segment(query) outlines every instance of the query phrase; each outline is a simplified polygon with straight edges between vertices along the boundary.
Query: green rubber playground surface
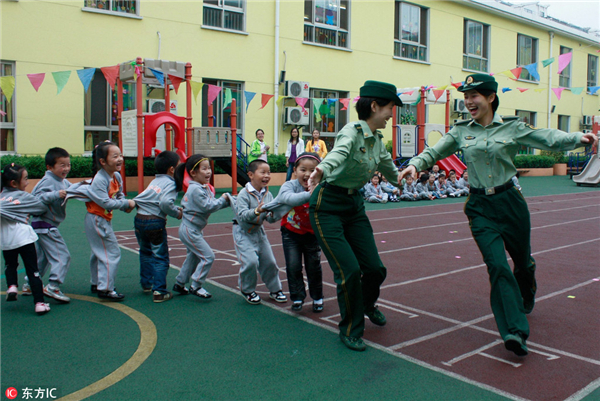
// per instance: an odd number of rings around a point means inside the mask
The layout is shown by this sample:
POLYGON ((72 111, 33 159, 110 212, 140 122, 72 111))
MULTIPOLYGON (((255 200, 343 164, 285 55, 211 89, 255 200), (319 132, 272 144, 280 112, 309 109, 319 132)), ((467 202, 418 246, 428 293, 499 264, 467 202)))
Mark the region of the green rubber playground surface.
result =
MULTIPOLYGON (((17 400, 23 399, 23 389, 54 389, 56 398, 102 400, 478 400, 517 399, 509 395, 374 346, 361 353, 346 350, 330 327, 318 325, 264 303, 259 306, 248 305, 239 294, 210 282, 205 286, 214 296, 210 300, 178 296, 166 303, 154 304, 151 295, 144 295, 139 285, 139 263, 137 254, 123 249, 116 285, 126 297, 122 304, 100 303, 90 293, 88 264, 90 252, 83 226, 85 206, 82 202, 69 201, 66 221, 59 227, 71 251, 72 263, 62 291, 74 297, 69 305, 50 300, 52 311, 41 318, 33 312, 33 299, 19 295, 18 302, 0 302, 1 324, 1 398, 7 399, 4 392, 11 386, 18 390, 17 400)), ((566 177, 524 177, 520 180, 526 197, 594 191, 599 188, 577 187, 566 177)), ((114 213, 113 226, 115 231, 132 230, 134 214, 114 213)), ((436 202, 421 201, 368 205, 367 210, 425 206, 436 202)), ((226 209, 211 216, 211 224, 231 221, 231 209, 226 209)), ((167 278, 169 289, 174 282, 177 270, 171 269, 167 278)), ((586 400, 600 399, 600 390, 587 395, 586 400)), ((464 203, 464 198, 437 201, 451 203, 464 203)), ((178 226, 178 220, 169 219, 169 227, 178 226)), ((21 268, 19 285, 23 283, 24 273, 21 268)), ((6 291, 6 282, 2 280, 2 291, 6 291)), ((274 195, 279 188, 271 188, 274 195)))

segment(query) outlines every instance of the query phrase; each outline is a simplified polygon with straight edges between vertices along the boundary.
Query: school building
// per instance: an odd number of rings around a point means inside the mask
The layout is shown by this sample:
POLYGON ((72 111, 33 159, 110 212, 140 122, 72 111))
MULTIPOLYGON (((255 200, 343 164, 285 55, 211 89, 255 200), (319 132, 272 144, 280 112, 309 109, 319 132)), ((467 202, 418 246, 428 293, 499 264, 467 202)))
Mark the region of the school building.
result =
MULTIPOLYGON (((404 100, 416 95, 421 87, 430 87, 425 114, 426 122, 445 124, 445 94, 437 100, 433 90, 450 89, 450 121, 468 117, 454 85, 473 72, 493 73, 505 93, 499 92, 501 115, 517 115, 535 126, 559 128, 570 132, 590 129, 588 116, 596 115, 600 106, 598 84, 599 33, 548 17, 548 8, 538 4, 521 6, 502 1, 456 0, 451 1, 351 0, 233 0, 177 1, 133 0, 16 0, 0 2, 2 49, 1 153, 44 154, 48 148, 59 145, 75 155, 88 154, 100 140, 118 140, 117 97, 101 68, 130 63, 137 58, 192 63, 192 82, 204 84, 192 106, 193 126, 208 126, 208 99, 213 87, 221 88, 213 103, 215 127, 230 124, 231 98, 237 99, 238 132, 250 143, 257 128, 265 130, 267 142, 276 153, 284 153, 291 126, 300 125, 305 136, 317 127, 332 146, 334 136, 346 123, 358 119, 352 102, 365 80, 378 80, 393 83, 403 92, 404 100), (95 68, 86 92, 79 70, 95 68), (9 102, 5 92, 11 92, 11 75, 15 87, 9 102), (563 65, 569 52, 571 61, 563 65)), ((143 112, 164 109, 164 86, 143 85, 143 112)), ((177 92, 169 91, 176 115, 185 116, 185 84, 177 92)), ((137 109, 135 84, 129 83, 124 86, 123 110, 137 109)), ((407 103, 399 113, 400 123, 411 124, 416 116, 416 107, 407 103)), ((386 141, 393 137, 388 123, 386 141)))

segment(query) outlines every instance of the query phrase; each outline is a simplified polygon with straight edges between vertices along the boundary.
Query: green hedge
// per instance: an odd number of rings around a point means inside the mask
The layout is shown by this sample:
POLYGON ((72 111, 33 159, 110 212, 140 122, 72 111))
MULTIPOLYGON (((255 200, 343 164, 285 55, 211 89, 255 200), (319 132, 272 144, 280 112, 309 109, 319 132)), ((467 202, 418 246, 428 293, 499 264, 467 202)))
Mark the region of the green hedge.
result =
POLYGON ((528 155, 524 156, 517 156, 515 160, 514 164, 516 168, 551 168, 556 163, 555 158, 550 156, 536 155, 528 155))

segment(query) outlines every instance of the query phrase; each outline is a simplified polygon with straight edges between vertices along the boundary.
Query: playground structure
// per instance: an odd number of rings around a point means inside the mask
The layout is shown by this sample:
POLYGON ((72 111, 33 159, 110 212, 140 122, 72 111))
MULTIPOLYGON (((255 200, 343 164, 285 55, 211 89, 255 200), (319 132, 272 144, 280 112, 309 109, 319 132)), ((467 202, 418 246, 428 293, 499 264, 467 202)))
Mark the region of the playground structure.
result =
MULTIPOLYGON (((238 180, 243 186, 248 180, 246 173, 238 164, 238 158, 244 158, 240 151, 232 152, 233 149, 239 150, 237 146, 237 125, 236 100, 232 99, 231 128, 221 127, 213 127, 213 106, 209 104, 208 113, 209 127, 193 127, 192 120, 191 87, 192 67, 191 63, 147 59, 143 60, 139 57, 133 62, 120 63, 117 81, 117 91, 118 95, 117 116, 119 131, 119 145, 124 155, 137 157, 137 169, 138 191, 142 191, 144 187, 143 169, 144 157, 154 157, 162 150, 157 148, 157 132, 161 126, 165 126, 165 150, 173 150, 178 154, 183 162, 193 153, 202 153, 212 159, 214 172, 214 161, 232 176, 232 193, 236 195, 238 180), (168 110, 155 113, 143 113, 142 84, 164 86, 164 100, 168 110), (172 83, 170 76, 186 83, 186 117, 181 117, 170 112, 170 92, 172 83), (136 83, 136 109, 123 112, 123 83, 136 83), (159 82, 150 69, 164 73, 164 82, 159 82)), ((125 178, 125 164, 120 172, 125 178)), ((211 177, 211 185, 215 179, 211 177)))
MULTIPOLYGON (((406 104, 414 103, 420 94, 420 100, 417 106, 417 118, 416 125, 398 125, 397 107, 393 110, 392 125, 394 128, 394 133, 392 143, 392 154, 395 161, 405 158, 410 158, 422 152, 429 145, 430 137, 437 135, 440 139, 450 128, 450 90, 444 90, 439 91, 431 90, 429 91, 424 87, 405 90, 399 90, 402 92, 409 92, 411 97, 400 95, 401 100, 406 104), (445 104, 445 125, 425 123, 425 104, 445 104)), ((452 155, 436 163, 439 167, 447 173, 451 170, 455 170, 458 177, 461 177, 466 166, 456 155, 452 155)), ((403 167, 405 163, 401 163, 399 167, 403 167)))
MULTIPOLYGON (((579 186, 583 185, 586 186, 596 186, 600 184, 600 153, 597 148, 591 150, 587 163, 585 164, 581 173, 572 177, 573 181, 579 186)), ((593 116, 592 132, 597 135, 600 130, 600 116, 593 116)))

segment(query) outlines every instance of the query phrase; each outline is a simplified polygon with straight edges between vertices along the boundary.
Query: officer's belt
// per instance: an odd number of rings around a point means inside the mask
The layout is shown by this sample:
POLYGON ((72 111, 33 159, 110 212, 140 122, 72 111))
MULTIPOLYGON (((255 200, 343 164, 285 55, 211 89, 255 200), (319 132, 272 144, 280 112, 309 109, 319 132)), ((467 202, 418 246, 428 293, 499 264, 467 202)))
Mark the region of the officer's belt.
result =
POLYGON ((470 189, 470 193, 474 194, 483 195, 492 195, 500 193, 505 191, 513 187, 514 187, 514 182, 511 180, 506 183, 499 186, 493 187, 481 188, 477 188, 471 187, 470 189))
POLYGON ((330 184, 330 183, 325 182, 321 185, 325 188, 327 188, 335 192, 341 193, 349 195, 352 195, 359 192, 357 189, 351 189, 330 184))

